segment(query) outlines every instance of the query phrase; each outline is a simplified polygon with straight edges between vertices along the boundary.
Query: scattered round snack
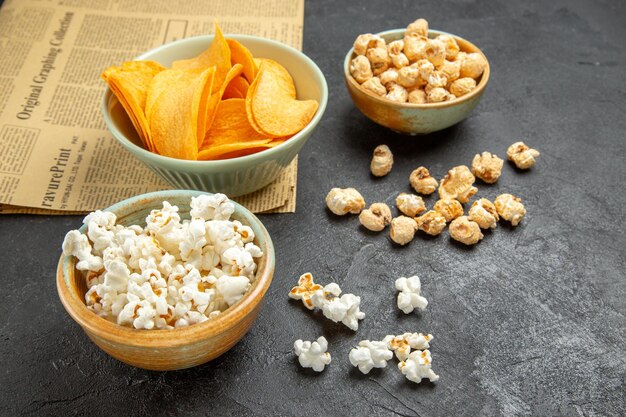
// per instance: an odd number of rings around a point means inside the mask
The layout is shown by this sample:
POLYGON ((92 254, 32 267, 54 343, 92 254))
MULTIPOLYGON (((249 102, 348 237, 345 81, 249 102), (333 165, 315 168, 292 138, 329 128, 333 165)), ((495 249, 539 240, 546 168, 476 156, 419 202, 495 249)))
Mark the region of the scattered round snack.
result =
POLYGON ((454 100, 467 94, 475 89, 487 65, 484 55, 476 52, 470 53, 462 52, 454 36, 442 34, 434 38, 429 38, 428 22, 424 19, 418 19, 407 26, 403 39, 395 40, 388 44, 380 36, 367 33, 358 36, 354 43, 354 57, 350 63, 349 69, 352 77, 368 93, 397 103, 426 104, 454 100))
POLYGON ((514 163, 518 168, 523 169, 528 169, 535 165, 535 158, 540 157, 540 152, 527 146, 524 142, 517 142, 509 146, 507 150, 507 155, 508 159, 514 163))
POLYGON ((492 202, 485 198, 481 198, 473 203, 468 213, 468 219, 475 222, 483 229, 492 229, 496 228, 499 217, 496 208, 492 202))
POLYGON ((464 214, 464 210, 462 205, 458 200, 449 198, 439 199, 434 205, 432 209, 442 215, 448 223, 464 214))
POLYGON ((396 198, 396 206, 400 212, 409 217, 414 217, 426 211, 427 210, 423 199, 419 196, 412 194, 404 193, 400 193, 396 198))
POLYGON ((87 227, 86 235, 74 230, 68 232, 63 243, 63 253, 78 258, 76 268, 87 273, 87 290, 85 297, 87 308, 109 321, 139 329, 171 329, 203 322, 215 317, 242 298, 254 281, 257 264, 254 259, 262 256, 261 249, 253 243, 255 236, 250 227, 229 218, 234 211, 234 204, 223 194, 192 196, 190 213, 191 220, 181 220, 177 207, 164 200, 162 209, 152 210, 146 219, 146 226, 133 225, 128 227, 116 224, 117 219, 114 213, 97 211, 86 216, 83 222, 87 227))
POLYGON ((505 193, 500 195, 495 199, 494 204, 495 207, 499 216, 503 219, 510 222, 513 226, 517 226, 525 216, 526 212, 521 199, 510 194, 505 193))
POLYGON ((468 167, 464 165, 460 165, 450 169, 446 175, 441 181, 439 188, 439 195, 441 199, 449 198, 458 200, 461 203, 467 203, 471 197, 478 191, 473 185, 475 181, 475 177, 470 171, 468 167))
POLYGON ((395 288, 399 291, 397 299, 397 307, 407 315, 417 309, 423 310, 427 307, 428 303, 427 299, 421 295, 421 283, 418 276, 412 276, 408 278, 404 277, 398 278, 395 282, 395 288))
POLYGON ((469 220, 467 216, 461 216, 451 222, 449 229, 449 233, 451 238, 466 245, 472 245, 477 243, 484 237, 479 226, 476 222, 469 220))
POLYGON ((429 211, 415 219, 416 224, 418 229, 432 236, 436 236, 442 233, 446 226, 446 217, 434 210, 429 210, 429 211))
POLYGON ((504 161, 495 155, 488 152, 484 152, 481 154, 476 154, 474 158, 473 158, 471 171, 473 175, 480 179, 487 184, 494 184, 500 177, 504 161))
POLYGON ((373 203, 370 208, 362 211, 359 216, 359 220, 362 225, 369 230, 377 232, 381 231, 391 223, 392 216, 390 208, 385 203, 373 203))
POLYGON ((299 364, 304 368, 311 368, 316 372, 322 372, 331 361, 331 356, 329 352, 327 352, 328 348, 328 342, 324 336, 320 336, 316 341, 312 342, 299 339, 294 342, 294 352, 298 358, 299 364))
POLYGON ((330 211, 337 215, 345 215, 349 213, 358 215, 365 206, 365 201, 361 194, 356 189, 352 188, 340 189, 342 188, 332 188, 326 197, 325 201, 330 211))
POLYGON ((388 146, 383 144, 378 146, 374 149, 372 160, 370 165, 370 169, 371 173, 375 176, 380 177, 387 175, 391 171, 393 164, 393 155, 391 151, 388 146))
POLYGON ((409 243, 414 238, 417 227, 416 221, 409 217, 404 216, 400 216, 395 218, 391 221, 390 236, 393 242, 403 246, 409 243))
POLYGON ((418 167, 418 168, 411 172, 409 179, 411 185, 414 190, 419 193, 425 195, 429 195, 435 192, 439 184, 435 178, 431 176, 429 170, 422 166, 418 167))

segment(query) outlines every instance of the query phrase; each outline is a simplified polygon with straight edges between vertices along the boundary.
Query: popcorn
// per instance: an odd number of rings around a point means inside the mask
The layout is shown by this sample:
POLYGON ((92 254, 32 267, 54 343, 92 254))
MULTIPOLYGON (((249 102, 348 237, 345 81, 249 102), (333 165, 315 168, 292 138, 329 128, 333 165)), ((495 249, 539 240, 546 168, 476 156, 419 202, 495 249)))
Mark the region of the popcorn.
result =
POLYGON ((350 213, 355 214, 359 214, 365 205, 365 201, 360 193, 356 189, 352 188, 341 189, 339 188, 332 188, 327 195, 325 200, 328 208, 336 215, 344 215, 350 213))
POLYGON ((298 358, 300 365, 305 368, 311 368, 317 372, 322 372, 325 368, 325 366, 330 364, 331 360, 331 356, 329 352, 327 352, 328 347, 328 343, 324 336, 320 336, 316 341, 312 342, 308 341, 296 340, 294 343, 294 351, 298 358))
POLYGON ((314 293, 319 290, 323 290, 322 286, 313 282, 313 276, 309 273, 305 273, 299 278, 297 286, 293 287, 289 293, 290 298, 298 300, 302 300, 305 307, 310 310, 313 310, 315 307, 311 301, 311 298, 314 293))
POLYGON ((373 203, 370 208, 362 211, 359 216, 359 220, 362 225, 369 230, 377 232, 382 230, 391 223, 392 217, 391 211, 385 203, 373 203))
POLYGON ((479 226, 476 222, 472 221, 466 216, 460 216, 451 222, 449 228, 449 233, 451 238, 466 245, 472 245, 477 243, 484 237, 479 226))
POLYGON ((496 197, 494 204, 499 217, 507 221, 511 222, 512 226, 517 226, 525 216, 526 212, 521 199, 511 194, 505 193, 496 197))
POLYGON ((421 350, 430 348, 429 343, 433 338, 433 336, 429 334, 424 335, 423 333, 406 333, 397 336, 391 335, 386 336, 382 341, 386 342, 389 349, 395 352, 396 357, 401 361, 405 361, 409 356, 412 348, 413 349, 421 350))
POLYGON ((199 218, 206 221, 211 220, 229 220, 235 209, 234 203, 230 201, 226 195, 218 193, 211 195, 203 194, 196 197, 192 197, 190 205, 190 216, 195 219, 199 218))
POLYGON ((427 299, 421 296, 421 285, 419 277, 415 276, 407 278, 403 277, 399 278, 395 281, 395 287, 400 292, 398 295, 397 302, 398 308, 406 314, 412 313, 414 309, 418 308, 423 310, 427 307, 428 303, 427 299))
POLYGON ((257 266, 255 259, 263 255, 261 249, 253 243, 254 235, 251 227, 229 220, 235 205, 222 194, 196 196, 191 201, 190 220, 181 221, 178 208, 164 201, 162 208, 153 210, 147 216, 145 229, 136 225, 125 227, 115 224, 116 219, 113 213, 97 211, 87 216, 84 221, 87 226, 87 236, 76 230, 68 232, 63 243, 64 254, 78 257, 77 269, 89 271, 85 299, 88 308, 108 320, 139 329, 167 329, 195 324, 217 317, 221 311, 236 303, 249 289, 254 279, 257 266))
POLYGON ((427 378, 432 382, 438 381, 439 376, 434 373, 431 368, 432 360, 429 350, 418 350, 411 353, 406 360, 399 363, 398 367, 408 380, 418 383, 420 383, 422 379, 427 378))
POLYGON ((370 165, 370 169, 371 173, 375 176, 380 177, 387 175, 391 171, 393 164, 393 155, 391 151, 388 146, 383 144, 384 145, 378 145, 374 150, 372 158, 370 165))
POLYGON ((401 193, 396 198, 396 206, 400 212, 410 217, 413 217, 427 210, 424 202, 422 198, 413 194, 401 193))
POLYGON ((321 290, 316 291, 311 297, 311 301, 314 306, 321 309, 325 317, 335 322, 340 322, 355 331, 358 330, 358 321, 365 317, 365 313, 360 311, 360 297, 350 294, 345 294, 339 297, 342 291, 337 283, 332 283, 327 285, 321 290))
POLYGON ((518 168, 523 169, 528 169, 535 165, 535 158, 540 157, 540 152, 527 146, 525 143, 520 141, 513 144, 508 147, 507 151, 507 155, 508 159, 514 163, 518 168))
POLYGON ((75 256, 79 261, 76 266, 79 270, 98 272, 103 268, 102 258, 96 256, 91 253, 92 249, 88 239, 85 235, 76 230, 71 230, 66 236, 62 245, 63 252, 65 256, 75 256))
POLYGON ((353 330, 358 330, 358 321, 365 317, 365 313, 360 311, 360 297, 350 294, 345 294, 341 295, 342 290, 337 283, 331 283, 323 287, 313 282, 313 276, 309 273, 305 273, 298 279, 298 286, 293 287, 289 294, 289 298, 301 300, 307 309, 312 310, 316 307, 322 310, 325 317, 335 322, 340 322, 353 330))
POLYGON ((444 34, 429 39, 428 22, 423 19, 418 19, 407 26, 402 39, 394 40, 387 44, 380 36, 369 34, 359 35, 354 44, 354 57, 350 63, 349 70, 352 77, 367 93, 399 103, 424 104, 451 101, 463 96, 475 89, 483 73, 487 67, 487 61, 481 53, 461 51, 455 36, 444 34))
POLYGON ((363 374, 367 374, 374 368, 385 368, 388 361, 392 359, 393 353, 388 347, 387 342, 383 341, 374 341, 364 340, 358 343, 358 347, 352 349, 349 354, 349 359, 351 364, 359 369, 363 374))

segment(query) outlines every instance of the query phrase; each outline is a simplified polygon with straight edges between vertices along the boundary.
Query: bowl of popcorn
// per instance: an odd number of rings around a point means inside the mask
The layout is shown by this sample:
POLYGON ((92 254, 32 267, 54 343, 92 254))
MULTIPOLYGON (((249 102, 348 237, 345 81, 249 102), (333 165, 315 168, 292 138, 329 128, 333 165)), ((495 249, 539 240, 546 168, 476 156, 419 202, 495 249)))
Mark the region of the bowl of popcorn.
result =
POLYGON ((134 61, 113 64, 101 74, 108 87, 105 92, 102 109, 104 120, 113 137, 134 156, 175 188, 224 193, 232 197, 248 194, 270 184, 289 165, 312 134, 325 110, 328 93, 325 78, 316 64, 300 51, 273 40, 253 36, 223 34, 216 23, 215 34, 183 39, 163 45, 141 55, 134 61))
POLYGON ((207 362, 226 352, 245 335, 258 315, 263 299, 272 279, 275 263, 273 245, 266 229, 254 215, 222 194, 210 194, 194 191, 173 190, 150 193, 130 198, 101 211, 95 211, 84 218, 82 228, 67 233, 57 271, 57 288, 63 306, 94 343, 111 356, 130 365, 150 370, 168 370, 188 368, 207 362))
POLYGON ((427 20, 418 19, 403 29, 396 29, 374 34, 360 34, 344 59, 344 75, 348 90, 357 108, 372 121, 400 133, 413 135, 430 133, 444 129, 465 119, 478 103, 488 82, 490 70, 486 57, 475 45, 455 35, 435 30, 429 30, 427 20))

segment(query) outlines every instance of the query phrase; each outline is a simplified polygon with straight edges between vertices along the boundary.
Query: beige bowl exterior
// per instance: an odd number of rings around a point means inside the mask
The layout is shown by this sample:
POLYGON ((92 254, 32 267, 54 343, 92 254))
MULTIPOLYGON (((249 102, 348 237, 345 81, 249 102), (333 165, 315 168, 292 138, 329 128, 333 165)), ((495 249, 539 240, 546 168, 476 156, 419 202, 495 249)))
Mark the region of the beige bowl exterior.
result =
MULTIPOLYGON (((112 357, 135 367, 152 370, 176 370, 200 365, 221 355, 230 349, 248 332, 260 310, 263 298, 271 282, 275 266, 274 249, 268 233, 255 215, 236 203, 234 218, 251 227, 256 235, 255 243, 263 250, 263 256, 258 264, 256 278, 249 292, 240 300, 216 318, 202 323, 171 330, 139 330, 115 324, 95 314, 87 308, 83 298, 87 288, 84 275, 75 268, 76 260, 70 256, 61 256, 57 271, 57 288, 60 299, 68 314, 78 323, 93 342, 112 357)), ((125 200, 105 210, 114 212, 118 217, 118 223, 124 225, 143 224, 149 211, 160 206, 164 200, 179 206, 181 213, 188 213, 191 196, 203 194, 196 191, 173 190, 145 194, 125 200)))
MULTIPOLYGON (((426 104, 396 103, 368 93, 354 80, 349 71, 349 65, 354 55, 352 48, 346 56, 344 62, 344 76, 346 85, 356 107, 366 116, 373 121, 396 132, 411 135, 426 134, 441 130, 451 126, 466 118, 477 105, 482 96, 489 79, 490 71, 489 64, 486 58, 487 65, 483 74, 475 89, 471 92, 455 100, 447 102, 426 104)), ((467 52, 477 52, 485 56, 475 45, 457 36, 436 30, 429 30, 429 37, 435 37, 441 34, 446 34, 454 37, 459 45, 461 50, 467 52)), ((377 34, 388 42, 403 38, 405 29, 396 29, 377 34)))

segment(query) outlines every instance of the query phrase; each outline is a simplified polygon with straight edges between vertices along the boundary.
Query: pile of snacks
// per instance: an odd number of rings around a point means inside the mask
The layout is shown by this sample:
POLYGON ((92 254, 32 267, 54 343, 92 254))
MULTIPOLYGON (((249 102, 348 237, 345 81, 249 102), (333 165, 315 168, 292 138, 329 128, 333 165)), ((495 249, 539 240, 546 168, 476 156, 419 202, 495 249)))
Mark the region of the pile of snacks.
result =
MULTIPOLYGON (((479 191, 474 185, 476 177, 488 184, 493 184, 499 179, 504 161, 488 151, 473 157, 471 169, 464 165, 453 167, 440 182, 433 178, 426 167, 419 167, 410 174, 409 183, 418 194, 429 195, 438 190, 439 200, 435 202, 433 209, 428 211, 422 197, 413 194, 401 193, 396 197, 396 206, 401 214, 393 219, 389 206, 381 202, 373 203, 369 209, 364 209, 366 203, 362 195, 354 188, 333 188, 326 197, 326 205, 335 215, 358 214, 360 223, 369 230, 379 232, 390 225, 390 237, 396 244, 405 245, 412 241, 418 230, 432 236, 440 235, 448 224, 451 238, 466 245, 476 244, 484 237, 480 229, 494 229, 500 219, 510 222, 512 226, 517 226, 527 213, 520 198, 507 193, 499 195, 493 203, 484 197, 473 202, 466 217, 463 206, 479 191)), ((507 158, 520 169, 530 169, 535 163, 535 158, 541 154, 522 142, 516 142, 507 149, 507 158)), ((381 145, 374 150, 370 170, 374 176, 384 176, 390 172, 393 162, 393 155, 387 146, 381 145)))
POLYGON ((117 224, 115 213, 98 211, 89 214, 83 221, 87 228, 86 235, 75 230, 68 232, 63 243, 63 253, 78 258, 77 269, 87 273, 88 292, 84 295, 87 307, 98 315, 118 324, 141 329, 170 329, 202 322, 216 317, 223 311, 238 301, 247 292, 255 278, 256 264, 255 259, 262 256, 262 250, 253 243, 255 236, 250 227, 230 219, 235 205, 223 194, 193 196, 191 200, 190 220, 181 220, 178 207, 164 201, 161 209, 152 210, 146 219, 146 226, 133 225, 128 227, 117 224))
POLYGON ((173 158, 193 160, 227 159, 251 154, 279 145, 304 128, 312 119, 319 107, 316 100, 297 100, 295 87, 289 72, 278 63, 270 59, 254 58, 248 49, 234 39, 225 39, 216 22, 214 40, 206 51, 191 59, 174 61, 170 69, 152 61, 133 61, 107 68, 101 75, 127 112, 145 148, 149 151, 173 158))
MULTIPOLYGON (((404 333, 400 335, 388 335, 381 341, 362 340, 349 353, 349 362, 364 374, 368 374, 373 368, 385 368, 394 355, 399 359, 398 367, 408 380, 418 383, 425 378, 433 382, 440 378, 431 370, 432 360, 428 344, 433 338, 431 334, 415 333, 404 333)), ((317 307, 322 309, 324 316, 336 322, 341 322, 357 332, 358 320, 362 320, 366 315, 359 310, 360 298, 351 294, 345 294, 338 299, 341 290, 335 282, 324 287, 314 282, 312 274, 306 273, 299 278, 298 283, 289 293, 290 298, 302 301, 305 307, 310 310, 317 307)), ((294 342, 294 351, 302 368, 311 368, 317 372, 322 372, 331 361, 331 355, 328 351, 328 340, 322 336, 312 342, 299 339, 294 342)), ((425 309, 429 303, 421 294, 421 285, 419 277, 413 276, 408 278, 402 277, 396 280, 395 287, 399 291, 397 305, 405 314, 409 314, 416 308, 425 309)))
POLYGON ((469 53, 462 51, 453 36, 443 34, 431 39, 428 36, 428 22, 423 19, 418 19, 407 26, 403 39, 393 41, 388 44, 380 36, 367 33, 358 36, 354 43, 354 55, 349 68, 351 76, 370 94, 384 98, 394 102, 420 104, 450 101, 469 93, 475 88, 488 64, 481 53, 475 52, 469 53))

